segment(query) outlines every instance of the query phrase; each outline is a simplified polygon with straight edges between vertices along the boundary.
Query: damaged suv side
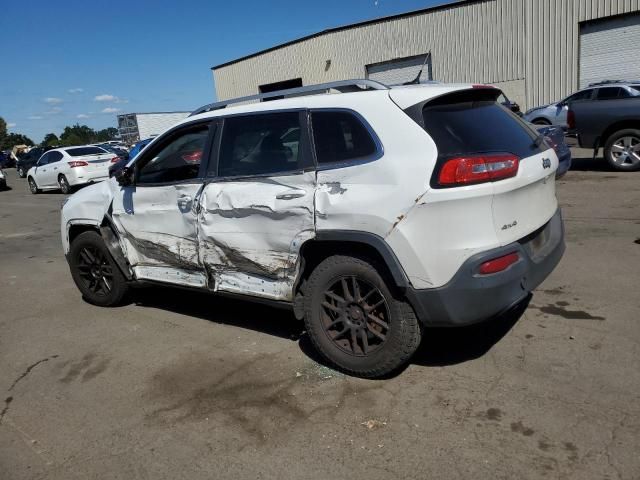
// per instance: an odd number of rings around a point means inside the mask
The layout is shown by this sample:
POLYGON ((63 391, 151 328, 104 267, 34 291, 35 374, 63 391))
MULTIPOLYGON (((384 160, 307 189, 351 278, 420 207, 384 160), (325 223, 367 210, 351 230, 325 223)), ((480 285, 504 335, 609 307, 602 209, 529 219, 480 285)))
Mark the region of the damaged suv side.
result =
MULTIPOLYGON (((267 102, 202 109, 158 138, 110 180, 84 189, 71 197, 62 210, 62 241, 74 280, 86 300, 102 307, 120 303, 133 282, 157 282, 291 305, 319 352, 336 367, 360 377, 381 377, 404 365, 419 346, 424 328, 433 325, 463 325, 485 320, 517 304, 553 270, 564 250, 562 222, 555 195, 556 155, 526 125, 496 102, 500 90, 466 85, 421 85, 390 88, 370 81, 355 81, 347 93, 306 95, 292 91, 296 96, 267 102)), ((313 93, 333 87, 325 84, 313 93)))

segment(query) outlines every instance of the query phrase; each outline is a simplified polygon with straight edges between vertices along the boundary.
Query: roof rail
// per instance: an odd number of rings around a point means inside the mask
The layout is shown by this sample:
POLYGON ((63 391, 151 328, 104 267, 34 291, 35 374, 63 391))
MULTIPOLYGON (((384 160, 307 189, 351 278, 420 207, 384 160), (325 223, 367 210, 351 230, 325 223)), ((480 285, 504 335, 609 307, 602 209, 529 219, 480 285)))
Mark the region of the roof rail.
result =
POLYGON ((595 82, 588 85, 589 87, 601 85, 614 84, 640 84, 640 81, 636 80, 637 81, 621 80, 602 80, 604 81, 595 82))
POLYGON ((190 116, 225 108, 230 105, 240 103, 252 101, 261 100, 277 97, 304 96, 322 93, 328 93, 329 90, 336 90, 342 93, 355 92, 364 91, 368 89, 377 90, 388 90, 388 86, 376 81, 364 79, 349 80, 339 81, 280 90, 276 91, 236 98, 209 104, 199 108, 192 112, 190 116))

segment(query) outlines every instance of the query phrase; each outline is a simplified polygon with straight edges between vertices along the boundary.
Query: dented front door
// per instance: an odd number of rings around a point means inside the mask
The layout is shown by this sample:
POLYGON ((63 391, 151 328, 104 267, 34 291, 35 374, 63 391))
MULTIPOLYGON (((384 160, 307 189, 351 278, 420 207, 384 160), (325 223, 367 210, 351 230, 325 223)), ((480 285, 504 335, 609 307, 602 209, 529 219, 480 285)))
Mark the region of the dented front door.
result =
POLYGON ((114 198, 112 215, 125 246, 128 259, 134 270, 136 278, 205 287, 205 279, 198 256, 196 229, 197 221, 197 198, 201 191, 203 182, 185 184, 164 186, 138 186, 124 187, 114 198))
POLYGON ((199 256, 197 229, 198 225, 198 201, 204 187, 203 172, 205 168, 202 161, 207 158, 215 126, 208 123, 196 123, 170 132, 149 147, 136 160, 136 185, 122 187, 112 183, 115 189, 112 210, 112 217, 118 229, 128 259, 133 269, 136 278, 205 288, 207 282, 199 256))

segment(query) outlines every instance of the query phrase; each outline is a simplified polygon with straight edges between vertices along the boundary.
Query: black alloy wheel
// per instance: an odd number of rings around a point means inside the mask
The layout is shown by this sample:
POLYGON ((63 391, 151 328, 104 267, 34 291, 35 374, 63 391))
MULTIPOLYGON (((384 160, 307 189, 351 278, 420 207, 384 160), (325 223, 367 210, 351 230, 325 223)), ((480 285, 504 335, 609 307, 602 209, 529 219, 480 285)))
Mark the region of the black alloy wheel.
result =
POLYGON ((113 267, 104 253, 98 248, 91 246, 85 246, 80 250, 76 265, 79 272, 79 277, 85 288, 94 294, 99 297, 106 297, 111 293, 114 283, 113 267))
POLYGON ((390 314, 386 299, 379 289, 370 283, 354 276, 345 276, 338 279, 325 290, 322 304, 322 324, 326 335, 338 348, 348 354, 358 356, 366 356, 381 348, 386 341, 389 328, 390 314))

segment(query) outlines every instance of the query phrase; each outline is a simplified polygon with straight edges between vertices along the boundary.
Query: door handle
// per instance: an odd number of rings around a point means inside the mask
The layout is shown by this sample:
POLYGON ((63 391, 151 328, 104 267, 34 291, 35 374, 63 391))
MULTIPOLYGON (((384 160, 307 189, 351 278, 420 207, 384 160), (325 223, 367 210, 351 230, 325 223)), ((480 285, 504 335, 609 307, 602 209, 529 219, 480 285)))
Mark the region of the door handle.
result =
POLYGON ((290 200, 298 198, 301 198, 305 196, 307 192, 304 190, 294 189, 296 190, 290 190, 276 195, 276 199, 281 200, 290 200))
POLYGON ((178 206, 183 209, 187 207, 192 201, 192 197, 187 195, 184 195, 178 198, 178 206))

